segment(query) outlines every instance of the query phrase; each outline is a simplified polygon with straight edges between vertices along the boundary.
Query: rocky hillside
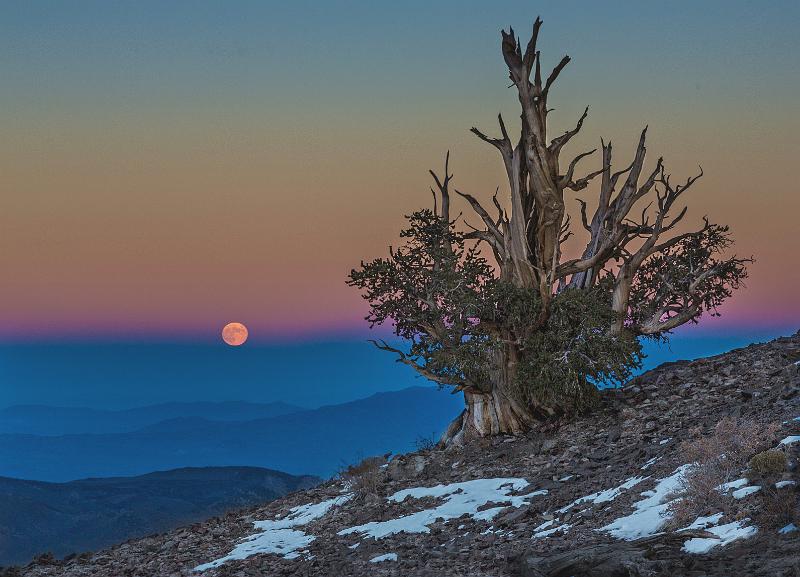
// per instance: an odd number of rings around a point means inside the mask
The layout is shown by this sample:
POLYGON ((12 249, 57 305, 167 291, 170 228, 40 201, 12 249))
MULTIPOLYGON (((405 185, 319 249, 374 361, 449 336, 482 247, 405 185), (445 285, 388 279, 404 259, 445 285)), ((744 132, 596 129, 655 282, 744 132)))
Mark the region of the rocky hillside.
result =
POLYGON ((499 438, 458 448, 430 449, 393 458, 367 461, 344 477, 261 506, 65 561, 44 559, 20 569, 24 576, 288 576, 472 576, 719 575, 800 575, 797 463, 800 451, 800 333, 765 344, 753 345, 716 357, 664 365, 635 379, 622 390, 608 392, 596 414, 520 438, 499 438), (706 469, 693 455, 712 451, 719 444, 727 482, 714 487, 705 502, 697 495, 698 472, 706 469), (723 448, 735 437, 760 457, 735 468, 734 451, 723 448))

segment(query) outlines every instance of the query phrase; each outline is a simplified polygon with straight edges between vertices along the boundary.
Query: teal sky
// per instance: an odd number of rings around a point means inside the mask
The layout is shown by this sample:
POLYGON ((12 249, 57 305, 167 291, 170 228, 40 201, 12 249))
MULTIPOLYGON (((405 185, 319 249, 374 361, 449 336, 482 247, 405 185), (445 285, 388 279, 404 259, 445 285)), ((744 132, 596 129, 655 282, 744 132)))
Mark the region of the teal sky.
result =
POLYGON ((499 51, 499 28, 511 25, 524 36, 537 14, 545 20, 540 42, 546 62, 555 63, 566 52, 573 58, 554 92, 554 132, 571 125, 587 103, 591 112, 575 150, 597 146, 600 136, 614 140, 619 155, 631 150, 639 129, 649 123, 651 162, 661 153, 678 179, 703 166, 706 174, 689 199, 691 224, 705 214, 733 227, 741 254, 757 256, 748 286, 725 307, 719 327, 796 326, 800 318, 795 292, 800 272, 785 260, 798 249, 794 228, 800 204, 794 168, 798 152, 800 74, 797 64, 800 5, 796 2, 440 2, 4 2, 0 30, 0 199, 0 340, 147 337, 212 340, 228 320, 245 321, 257 341, 361 331, 364 303, 343 282, 352 265, 381 253, 395 240, 404 215, 429 201, 427 168, 438 166, 446 150, 451 150, 457 186, 482 197, 503 182, 498 158, 467 132, 472 124, 492 132, 497 111, 513 119, 517 115, 499 51))

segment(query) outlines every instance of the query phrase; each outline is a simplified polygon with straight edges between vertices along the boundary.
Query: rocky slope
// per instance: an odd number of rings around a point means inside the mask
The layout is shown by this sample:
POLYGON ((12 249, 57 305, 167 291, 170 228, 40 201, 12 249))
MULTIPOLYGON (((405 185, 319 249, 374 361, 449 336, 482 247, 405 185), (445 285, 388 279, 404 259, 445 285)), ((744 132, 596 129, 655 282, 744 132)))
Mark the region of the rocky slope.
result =
POLYGON ((429 449, 364 466, 347 479, 338 479, 265 505, 65 561, 43 559, 20 570, 24 576, 168 576, 201 575, 205 577, 400 575, 414 577, 474 576, 705 575, 800 575, 800 532, 791 523, 798 525, 798 458, 800 451, 800 333, 764 344, 754 345, 716 357, 664 365, 637 378, 620 391, 609 391, 595 414, 520 438, 500 438, 448 450, 429 449), (746 420, 770 436, 766 444, 787 456, 787 465, 776 478, 762 479, 745 470, 725 489, 724 498, 736 506, 705 510, 684 528, 671 519, 670 502, 680 496, 682 478, 691 467, 686 454, 687 443, 701 443, 724 416, 746 420), (789 506, 777 514, 761 511, 763 494, 780 494, 789 506))

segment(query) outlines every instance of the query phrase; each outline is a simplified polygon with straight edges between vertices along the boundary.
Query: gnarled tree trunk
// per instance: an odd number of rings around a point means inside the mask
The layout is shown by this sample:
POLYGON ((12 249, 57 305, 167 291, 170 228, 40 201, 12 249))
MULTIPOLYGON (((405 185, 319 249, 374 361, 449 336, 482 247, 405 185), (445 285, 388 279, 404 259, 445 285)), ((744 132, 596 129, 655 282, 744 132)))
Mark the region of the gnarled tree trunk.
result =
POLYGON ((511 345, 504 350, 498 351, 494 363, 497 369, 490 378, 488 390, 464 389, 465 410, 449 425, 441 440, 445 445, 462 443, 467 440, 501 434, 512 435, 524 434, 535 424, 556 411, 539 407, 534 407, 516 398, 513 383, 516 361, 518 353, 511 345))
POLYGON ((441 439, 444 444, 459 444, 470 439, 490 436, 499 434, 518 435, 528 431, 537 418, 498 387, 489 392, 481 393, 464 392, 466 406, 459 417, 452 422, 441 439))

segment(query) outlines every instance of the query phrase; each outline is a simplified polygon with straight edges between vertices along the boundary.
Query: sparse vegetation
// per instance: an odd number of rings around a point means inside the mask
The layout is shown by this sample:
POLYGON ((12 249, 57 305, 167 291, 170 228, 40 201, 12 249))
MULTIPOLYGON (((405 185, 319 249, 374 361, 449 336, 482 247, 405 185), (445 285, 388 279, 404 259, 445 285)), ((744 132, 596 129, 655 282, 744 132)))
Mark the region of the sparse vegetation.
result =
POLYGON ((720 486, 740 478, 752 456, 771 442, 777 430, 777 426, 766 426, 749 419, 727 417, 719 421, 710 434, 700 435, 695 431, 696 440, 684 442, 680 450, 694 466, 687 473, 682 484, 681 498, 672 503, 671 509, 677 524, 693 522, 696 517, 713 512, 733 514, 734 502, 724 491, 720 490, 720 486))
POLYGON ((772 449, 756 454, 750 461, 749 465, 752 477, 760 477, 757 481, 761 489, 756 496, 756 506, 752 515, 757 524, 762 527, 772 529, 778 529, 792 523, 800 523, 800 493, 795 489, 798 479, 794 479, 795 484, 788 484, 784 486, 776 487, 776 482, 782 479, 783 473, 788 470, 788 460, 785 452, 777 449, 772 449))
POLYGON ((415 447, 417 451, 429 451, 435 449, 438 445, 438 441, 437 437, 435 433, 432 433, 428 436, 420 436, 416 439, 415 443, 415 447))
POLYGON ((344 468, 339 475, 354 494, 359 497, 365 497, 369 495, 376 495, 380 494, 380 489, 385 481, 385 473, 383 467, 385 463, 385 458, 381 457, 368 457, 355 464, 352 464, 344 468))
POLYGON ((771 529, 778 529, 790 523, 800 523, 800 501, 798 493, 792 487, 778 489, 772 484, 764 484, 759 492, 757 501, 758 505, 753 515, 755 521, 760 527, 771 529))
POLYGON ((779 450, 768 450, 757 454, 751 458, 749 465, 750 469, 762 475, 773 475, 782 473, 786 469, 787 461, 785 453, 779 450))

